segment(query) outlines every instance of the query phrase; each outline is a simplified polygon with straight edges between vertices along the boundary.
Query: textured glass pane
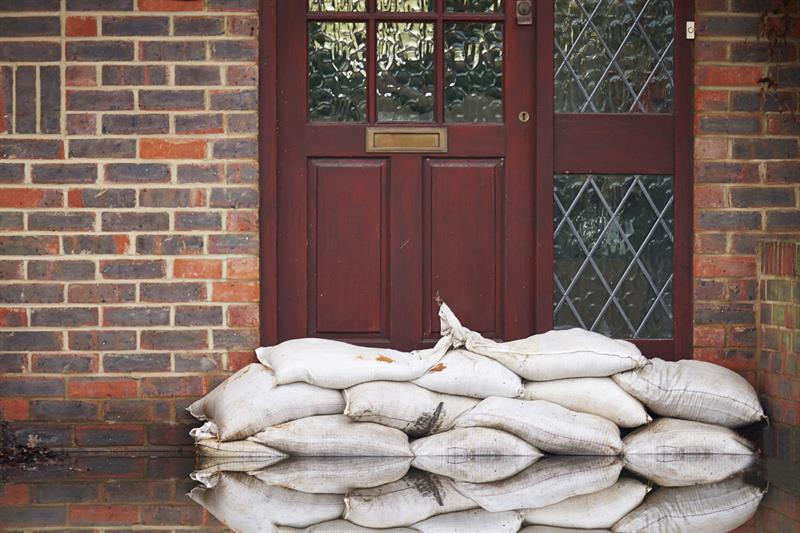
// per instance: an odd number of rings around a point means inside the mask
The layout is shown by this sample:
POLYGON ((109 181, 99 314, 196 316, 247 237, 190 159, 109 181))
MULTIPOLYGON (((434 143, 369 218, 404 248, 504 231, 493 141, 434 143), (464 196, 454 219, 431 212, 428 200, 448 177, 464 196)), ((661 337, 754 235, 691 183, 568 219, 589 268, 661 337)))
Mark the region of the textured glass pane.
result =
POLYGON ((434 25, 430 23, 397 23, 378 23, 377 56, 377 104, 379 121, 433 121, 434 61, 434 25))
POLYGON ((445 9, 449 12, 501 12, 503 8, 503 0, 445 0, 445 9))
POLYGON ((644 113, 670 113, 673 108, 673 88, 674 18, 673 0, 555 0, 555 108, 557 112, 644 113))
POLYGON ((673 181, 671 176, 657 175, 559 175, 555 177, 554 205, 554 319, 557 327, 581 327, 611 336, 630 338, 672 338, 673 220, 673 181))
POLYGON ((445 25, 445 120, 449 122, 502 122, 503 72, 503 25, 498 23, 451 23, 445 25))
POLYGON ((366 11, 366 0, 308 0, 309 11, 314 12, 337 11, 356 11, 361 12, 366 11))
POLYGON ((434 10, 434 0, 377 0, 377 7, 378 11, 398 12, 428 12, 434 10))
POLYGON ((343 22, 310 22, 308 27, 309 97, 309 118, 313 121, 360 122, 366 120, 366 27, 365 23, 343 22))

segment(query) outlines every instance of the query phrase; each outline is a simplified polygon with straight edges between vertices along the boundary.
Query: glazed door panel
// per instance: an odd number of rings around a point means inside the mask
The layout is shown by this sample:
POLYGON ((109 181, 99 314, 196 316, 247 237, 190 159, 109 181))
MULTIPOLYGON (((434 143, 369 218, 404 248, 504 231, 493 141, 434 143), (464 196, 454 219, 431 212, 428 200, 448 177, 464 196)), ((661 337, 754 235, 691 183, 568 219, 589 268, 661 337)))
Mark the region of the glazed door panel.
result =
POLYGON ((513 2, 421 0, 301 1, 277 2, 278 37, 277 314, 278 340, 314 336, 408 349, 430 345, 438 335, 437 301, 446 300, 470 327, 494 338, 515 338, 533 333, 534 150, 534 25, 518 25, 513 2), (370 140, 374 127, 388 140, 391 149, 370 140), (421 133, 437 142, 407 140, 421 133))

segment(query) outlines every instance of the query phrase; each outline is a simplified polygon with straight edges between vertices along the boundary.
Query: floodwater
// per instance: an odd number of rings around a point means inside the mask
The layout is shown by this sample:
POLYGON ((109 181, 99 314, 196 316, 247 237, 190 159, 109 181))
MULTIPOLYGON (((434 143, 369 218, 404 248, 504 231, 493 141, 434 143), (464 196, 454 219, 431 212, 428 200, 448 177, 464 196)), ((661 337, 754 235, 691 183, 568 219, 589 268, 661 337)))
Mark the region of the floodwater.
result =
POLYGON ((653 456, 625 463, 619 458, 547 457, 534 462, 529 458, 485 458, 466 461, 432 457, 422 461, 399 458, 294 458, 277 461, 260 458, 217 459, 155 455, 141 456, 72 455, 57 464, 26 470, 0 470, 0 528, 4 531, 214 531, 356 533, 380 530, 396 533, 463 532, 487 533, 597 530, 650 531, 743 531, 800 532, 800 472, 797 464, 771 458, 752 462, 737 456, 695 457, 683 460, 669 456, 653 456))

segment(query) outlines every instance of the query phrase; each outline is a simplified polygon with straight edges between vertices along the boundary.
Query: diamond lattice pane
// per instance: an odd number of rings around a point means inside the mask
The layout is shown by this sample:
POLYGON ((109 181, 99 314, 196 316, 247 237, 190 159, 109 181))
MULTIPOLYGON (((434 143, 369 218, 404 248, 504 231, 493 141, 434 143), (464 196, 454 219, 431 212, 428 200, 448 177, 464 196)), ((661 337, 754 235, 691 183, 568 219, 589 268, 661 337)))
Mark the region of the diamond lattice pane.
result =
POLYGON ((556 112, 581 113, 671 113, 673 106, 674 0, 556 0, 555 7, 555 107, 556 112))
POLYGON ((630 338, 672 338, 673 222, 673 180, 671 176, 657 175, 557 175, 555 179, 554 204, 554 318, 556 327, 581 327, 611 336, 630 338))

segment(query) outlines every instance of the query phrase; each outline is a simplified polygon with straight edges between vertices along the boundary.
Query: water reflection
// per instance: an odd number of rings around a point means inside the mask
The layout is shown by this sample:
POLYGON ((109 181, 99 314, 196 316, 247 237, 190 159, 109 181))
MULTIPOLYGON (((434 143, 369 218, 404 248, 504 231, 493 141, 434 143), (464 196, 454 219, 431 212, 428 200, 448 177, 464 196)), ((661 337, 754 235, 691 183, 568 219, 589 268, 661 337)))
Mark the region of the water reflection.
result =
POLYGON ((244 533, 267 531, 294 531, 340 533, 375 531, 408 532, 493 532, 593 530, 622 532, 635 531, 730 531, 748 522, 755 514, 765 492, 764 483, 753 477, 750 456, 639 456, 624 460, 616 457, 550 457, 538 458, 502 457, 459 459, 425 457, 412 460, 403 458, 290 458, 254 471, 219 471, 208 477, 208 469, 198 478, 205 484, 192 490, 189 496, 230 528, 244 533))

